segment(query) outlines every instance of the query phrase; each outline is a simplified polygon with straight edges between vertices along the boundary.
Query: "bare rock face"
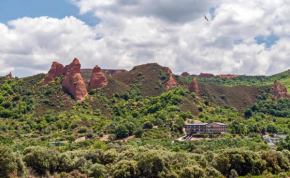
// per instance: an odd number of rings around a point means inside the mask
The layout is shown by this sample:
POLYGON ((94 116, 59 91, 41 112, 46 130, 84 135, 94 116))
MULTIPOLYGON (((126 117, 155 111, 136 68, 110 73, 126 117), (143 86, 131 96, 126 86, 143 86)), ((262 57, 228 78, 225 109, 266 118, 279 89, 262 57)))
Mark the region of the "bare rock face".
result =
POLYGON ((198 87, 197 83, 196 78, 193 78, 193 79, 188 89, 190 92, 194 92, 198 98, 199 94, 198 87))
POLYGON ((202 73, 198 76, 201 78, 214 78, 214 75, 209 73, 202 73))
POLYGON ((189 76, 191 75, 187 72, 184 72, 180 75, 183 77, 189 76))
POLYGON ((231 79, 237 77, 237 75, 225 74, 227 75, 222 74, 220 75, 219 76, 220 79, 226 78, 227 79, 231 79))
POLYGON ((108 82, 106 77, 102 72, 100 67, 96 65, 93 70, 93 71, 90 82, 89 89, 89 90, 94 89, 100 88, 106 85, 107 85, 108 82))
POLYGON ((44 85, 45 85, 52 81, 54 81, 55 78, 64 75, 64 66, 61 64, 57 62, 53 62, 51 67, 45 78, 43 83, 41 84, 44 85))
POLYGON ((275 80, 274 85, 273 91, 272 93, 275 97, 275 101, 276 101, 281 98, 290 98, 290 96, 287 91, 287 88, 281 84, 278 80, 275 80))
POLYGON ((172 72, 169 68, 167 68, 167 72, 168 72, 170 76, 166 86, 167 89, 178 87, 178 85, 176 81, 174 80, 172 72))
POLYGON ((80 73, 80 69, 81 65, 78 59, 76 58, 75 58, 72 63, 66 66, 64 70, 65 72, 65 77, 62 83, 62 86, 66 89, 67 89, 69 93, 73 96, 76 101, 82 101, 88 93, 86 87, 86 85, 80 73))
POLYGON ((6 74, 6 77, 11 79, 12 78, 13 78, 11 71, 7 76, 6 74))

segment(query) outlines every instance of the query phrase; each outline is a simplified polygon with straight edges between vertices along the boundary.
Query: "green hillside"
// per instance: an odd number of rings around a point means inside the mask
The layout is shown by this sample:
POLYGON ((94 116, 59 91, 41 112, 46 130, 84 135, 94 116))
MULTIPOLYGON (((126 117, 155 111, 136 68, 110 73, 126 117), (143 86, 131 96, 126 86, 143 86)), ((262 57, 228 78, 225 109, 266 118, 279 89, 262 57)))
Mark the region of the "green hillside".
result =
MULTIPOLYGON (((275 80, 279 80, 279 82, 286 86, 289 91, 290 89, 290 70, 287 70, 287 71, 277 74, 270 76, 247 76, 241 75, 231 79, 220 79, 219 77, 211 78, 204 78, 196 77, 196 78, 198 82, 213 83, 220 85, 229 86, 245 85, 248 86, 258 86, 273 85, 273 84, 275 80)), ((187 76, 189 77, 184 77, 187 81, 191 81, 193 77, 191 76, 187 76)))
POLYGON ((44 86, 40 85, 46 75, 41 74, 20 79, 16 78, 11 79, 0 77, 0 177, 25 177, 29 176, 40 177, 158 177, 228 177, 233 174, 233 169, 239 176, 255 175, 263 177, 272 175, 285 174, 290 171, 290 149, 288 137, 272 150, 262 139, 261 134, 273 134, 277 133, 290 134, 290 99, 280 99, 274 102, 274 97, 271 93, 272 84, 275 79, 285 83, 290 75, 286 72, 270 77, 248 77, 240 76, 234 79, 225 80, 215 79, 198 79, 199 97, 187 90, 192 78, 188 77, 173 76, 180 87, 167 90, 165 86, 169 78, 166 68, 156 64, 146 64, 135 67, 127 73, 108 76, 108 83, 104 88, 91 90, 82 102, 76 102, 61 86, 64 76, 56 78, 54 82, 44 86), (221 122, 228 125, 228 134, 222 135, 196 135, 198 141, 178 141, 177 139, 185 135, 184 130, 184 125, 191 122, 221 122))

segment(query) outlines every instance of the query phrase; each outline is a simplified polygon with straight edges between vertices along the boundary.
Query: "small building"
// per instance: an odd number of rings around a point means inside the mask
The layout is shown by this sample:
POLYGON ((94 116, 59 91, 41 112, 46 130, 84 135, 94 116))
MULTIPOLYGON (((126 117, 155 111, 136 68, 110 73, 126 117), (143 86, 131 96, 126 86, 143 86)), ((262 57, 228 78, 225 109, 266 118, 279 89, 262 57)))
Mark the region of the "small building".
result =
POLYGON ((219 122, 215 122, 211 123, 199 123, 195 124, 191 123, 185 125, 185 130, 187 135, 196 134, 220 134, 227 133, 227 125, 219 122))

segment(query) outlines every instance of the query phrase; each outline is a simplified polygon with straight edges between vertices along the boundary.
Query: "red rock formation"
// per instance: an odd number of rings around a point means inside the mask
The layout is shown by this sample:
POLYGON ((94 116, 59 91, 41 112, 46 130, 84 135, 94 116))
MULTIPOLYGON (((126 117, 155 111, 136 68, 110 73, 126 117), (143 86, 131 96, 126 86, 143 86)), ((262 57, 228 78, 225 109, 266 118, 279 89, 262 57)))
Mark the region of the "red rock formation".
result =
POLYGON ((278 80, 275 80, 274 85, 274 87, 272 93, 275 97, 275 101, 276 101, 281 98, 290 98, 290 96, 287 91, 287 88, 281 84, 278 80))
POLYGON ((6 77, 11 79, 12 78, 13 78, 11 71, 7 76, 6 74, 6 77))
POLYGON ((107 85, 108 82, 106 77, 105 76, 102 72, 100 67, 96 65, 93 70, 93 71, 90 82, 89 89, 89 90, 94 89, 100 88, 106 85, 107 85))
POLYGON ((62 76, 64 73, 64 66, 61 64, 57 62, 53 62, 51 67, 45 78, 43 83, 41 84, 44 85, 45 85, 52 81, 54 81, 55 78, 58 77, 62 76))
POLYGON ((184 72, 180 75, 183 77, 189 76, 191 75, 187 72, 184 72))
POLYGON ((116 69, 118 70, 110 69, 102 69, 102 72, 106 75, 114 75, 123 73, 127 73, 129 71, 122 69, 116 69))
POLYGON ((80 73, 80 69, 81 65, 78 59, 76 57, 71 64, 66 66, 65 69, 65 77, 62 83, 62 86, 66 89, 67 89, 69 93, 73 96, 76 101, 82 101, 88 93, 86 87, 85 83, 80 73))
POLYGON ((201 78, 214 78, 214 75, 209 73, 202 73, 198 76, 201 78))
POLYGON ((166 86, 167 89, 174 88, 178 86, 178 85, 174 79, 173 76, 172 71, 168 68, 167 67, 167 72, 168 72, 170 76, 166 86))
POLYGON ((219 75, 220 80, 221 79, 224 78, 229 79, 237 77, 237 75, 226 74, 223 74, 219 75))
POLYGON ((196 78, 193 78, 193 79, 188 89, 190 92, 194 92, 198 98, 199 96, 198 86, 197 83, 196 78))

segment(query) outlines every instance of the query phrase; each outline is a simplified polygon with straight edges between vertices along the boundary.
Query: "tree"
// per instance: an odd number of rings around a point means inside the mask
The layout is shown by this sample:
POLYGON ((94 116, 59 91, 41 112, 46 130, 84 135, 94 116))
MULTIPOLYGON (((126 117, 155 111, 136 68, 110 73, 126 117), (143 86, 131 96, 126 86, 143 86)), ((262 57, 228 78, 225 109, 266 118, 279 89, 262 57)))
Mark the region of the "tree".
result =
POLYGON ((116 128, 116 137, 119 138, 124 138, 129 136, 129 131, 125 125, 121 124, 116 128))
POLYGON ((107 173, 106 168, 105 170, 105 166, 95 163, 97 164, 94 164, 91 168, 89 172, 90 177, 96 178, 105 177, 105 176, 107 173))
POLYGON ((31 167, 32 168, 37 172, 41 174, 43 174, 47 171, 53 172, 56 171, 57 167, 59 163, 58 160, 59 152, 58 152, 55 150, 50 149, 42 147, 29 147, 24 150, 24 157, 23 159, 25 163, 26 161, 27 166, 31 167))
POLYGON ((248 118, 252 117, 253 113, 251 109, 250 108, 246 108, 244 114, 246 118, 248 118))
POLYGON ((146 129, 152 129, 153 127, 153 125, 151 121, 147 121, 143 124, 143 128, 146 129))
POLYGON ((0 146, 0 177, 8 177, 8 175, 15 171, 17 171, 17 166, 16 157, 15 155, 10 148, 4 146, 0 146))
MULTIPOLYGON (((278 148, 277 149, 281 151, 284 149, 290 150, 290 136, 289 135, 285 137, 287 138, 282 139, 281 138, 278 144, 278 148)), ((289 158, 290 160, 290 157, 289 158)))
POLYGON ((139 173, 137 162, 133 160, 127 161, 129 160, 122 160, 112 167, 113 177, 116 178, 131 178, 138 177, 139 173))
POLYGON ((233 121, 232 124, 230 124, 229 128, 231 129, 231 133, 238 134, 245 134, 247 131, 244 125, 245 124, 240 123, 237 121, 233 121))
POLYGON ((192 167, 187 167, 182 170, 180 177, 185 178, 195 178, 206 177, 206 175, 203 169, 197 166, 190 166, 192 167))
POLYGON ((141 153, 140 155, 138 163, 138 169, 139 169, 142 176, 147 177, 157 177, 159 173, 163 171, 165 168, 165 163, 163 159, 159 156, 160 154, 161 153, 151 152, 141 153))

